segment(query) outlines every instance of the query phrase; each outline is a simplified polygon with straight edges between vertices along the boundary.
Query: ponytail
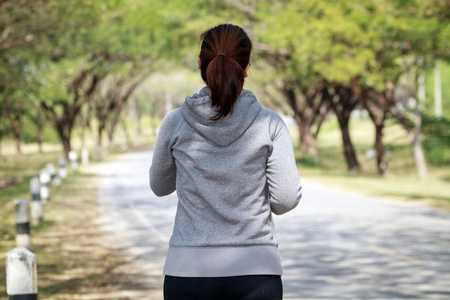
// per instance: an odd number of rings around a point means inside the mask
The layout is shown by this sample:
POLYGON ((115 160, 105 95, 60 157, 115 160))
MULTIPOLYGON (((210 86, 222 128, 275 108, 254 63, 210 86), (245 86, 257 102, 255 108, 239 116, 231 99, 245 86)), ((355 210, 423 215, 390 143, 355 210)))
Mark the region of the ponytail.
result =
POLYGON ((244 30, 236 25, 224 24, 213 28, 201 35, 203 41, 200 54, 201 64, 201 74, 203 79, 211 90, 211 106, 217 108, 217 113, 211 120, 218 120, 233 112, 234 105, 238 98, 243 88, 245 77, 245 70, 249 63, 251 49, 252 45, 250 40, 244 30))
POLYGON ((224 55, 218 55, 211 61, 206 70, 206 76, 208 79, 207 83, 211 90, 211 97, 212 101, 211 105, 214 107, 218 107, 217 115, 212 118, 212 120, 217 120, 233 112, 234 105, 243 87, 244 81, 244 71, 235 60, 231 60, 224 55))

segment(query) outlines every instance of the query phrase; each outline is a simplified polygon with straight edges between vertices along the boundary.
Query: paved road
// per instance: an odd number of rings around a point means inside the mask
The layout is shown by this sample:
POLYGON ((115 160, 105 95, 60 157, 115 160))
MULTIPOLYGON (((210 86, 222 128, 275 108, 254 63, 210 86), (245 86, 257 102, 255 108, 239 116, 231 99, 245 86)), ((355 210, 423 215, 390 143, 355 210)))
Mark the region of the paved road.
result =
MULTIPOLYGON (((295 210, 285 215, 275 218, 284 269, 284 299, 450 299, 450 213, 431 208, 418 204, 378 199, 347 194, 331 190, 321 185, 305 182, 303 200, 295 210)), ((102 217, 99 221, 114 239, 114 243, 136 262, 136 272, 141 272, 151 287, 159 291, 162 285, 162 269, 175 214, 177 200, 175 194, 159 199, 148 188, 148 170, 151 160, 151 151, 125 154, 117 161, 101 165, 99 170, 104 176, 99 191, 99 201, 102 217)), ((163 296, 158 291, 155 299, 163 296)))

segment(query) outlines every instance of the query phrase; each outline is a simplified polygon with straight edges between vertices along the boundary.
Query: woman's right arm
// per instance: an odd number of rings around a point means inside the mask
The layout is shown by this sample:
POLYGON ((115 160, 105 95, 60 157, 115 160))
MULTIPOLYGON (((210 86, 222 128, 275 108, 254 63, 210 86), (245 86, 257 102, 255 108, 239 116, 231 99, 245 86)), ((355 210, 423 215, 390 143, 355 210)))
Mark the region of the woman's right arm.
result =
POLYGON ((176 190, 176 169, 175 160, 172 154, 172 146, 171 142, 173 134, 177 125, 175 115, 177 111, 171 111, 166 115, 161 124, 155 145, 153 155, 152 162, 149 173, 150 186, 155 195, 160 196, 168 195, 176 190))

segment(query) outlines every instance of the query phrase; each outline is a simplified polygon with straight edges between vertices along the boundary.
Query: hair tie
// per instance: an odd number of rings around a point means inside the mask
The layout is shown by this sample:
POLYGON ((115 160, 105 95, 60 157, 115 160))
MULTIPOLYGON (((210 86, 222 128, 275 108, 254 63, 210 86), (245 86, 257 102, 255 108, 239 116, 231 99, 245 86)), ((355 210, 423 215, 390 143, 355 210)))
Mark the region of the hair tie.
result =
POLYGON ((222 56, 220 55, 225 56, 227 56, 222 52, 220 52, 220 54, 219 52, 217 56, 222 56))

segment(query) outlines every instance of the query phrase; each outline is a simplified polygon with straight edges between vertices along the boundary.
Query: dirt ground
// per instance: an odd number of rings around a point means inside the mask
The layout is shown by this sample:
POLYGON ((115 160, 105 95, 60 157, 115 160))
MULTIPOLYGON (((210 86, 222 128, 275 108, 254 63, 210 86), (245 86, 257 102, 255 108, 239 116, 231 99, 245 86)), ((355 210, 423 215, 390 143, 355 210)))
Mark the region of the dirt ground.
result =
MULTIPOLYGON (((162 286, 151 282, 144 276, 140 266, 135 264, 133 257, 126 257, 121 250, 113 247, 110 240, 100 228, 98 223, 97 188, 98 177, 87 173, 77 172, 75 176, 70 177, 59 187, 52 189, 52 198, 49 202, 44 204, 44 223, 31 228, 32 241, 32 251, 36 256, 38 268, 39 299, 162 299, 162 286)), ((4 234, 0 247, 5 252, 15 247, 14 237, 4 234)), ((3 283, 0 289, 1 298, 6 295, 6 288, 3 283)), ((8 203, 3 209, 13 209, 12 203, 8 203)), ((5 282, 5 276, 3 271, 0 276, 0 281, 5 282)), ((0 267, 4 270, 4 258, 0 263, 0 267)))

